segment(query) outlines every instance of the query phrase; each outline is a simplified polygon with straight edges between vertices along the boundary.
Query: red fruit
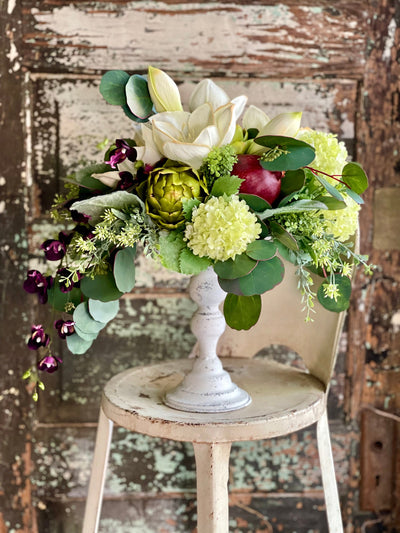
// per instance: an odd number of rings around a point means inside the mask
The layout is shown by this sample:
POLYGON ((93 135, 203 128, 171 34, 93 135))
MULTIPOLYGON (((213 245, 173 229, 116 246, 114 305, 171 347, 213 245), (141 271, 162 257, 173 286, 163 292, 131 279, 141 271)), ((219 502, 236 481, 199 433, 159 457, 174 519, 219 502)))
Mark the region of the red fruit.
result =
POLYGON ((249 154, 242 154, 238 156, 238 161, 233 167, 232 174, 244 180, 241 185, 239 191, 241 193, 251 194, 256 195, 264 199, 272 205, 279 195, 281 187, 281 179, 284 174, 279 171, 269 171, 263 168, 259 162, 260 156, 249 154))

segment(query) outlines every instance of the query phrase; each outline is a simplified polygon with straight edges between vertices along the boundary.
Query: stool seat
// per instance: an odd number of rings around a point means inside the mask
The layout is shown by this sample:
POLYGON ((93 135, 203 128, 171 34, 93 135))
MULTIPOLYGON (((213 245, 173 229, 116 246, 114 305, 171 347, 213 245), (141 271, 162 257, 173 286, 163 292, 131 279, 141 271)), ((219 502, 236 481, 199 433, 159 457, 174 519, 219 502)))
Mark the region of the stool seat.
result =
POLYGON ((324 384, 311 374, 292 367, 263 359, 231 358, 221 358, 224 367, 230 374, 234 382, 249 393, 252 399, 251 405, 235 411, 214 414, 185 412, 173 409, 163 404, 162 399, 166 392, 178 385, 193 364, 193 360, 187 359, 171 361, 145 367, 137 367, 118 374, 109 381, 105 387, 101 406, 106 416, 115 423, 130 430, 148 435, 181 441, 212 443, 256 440, 274 437, 292 432, 317 422, 325 412, 326 392, 324 384))

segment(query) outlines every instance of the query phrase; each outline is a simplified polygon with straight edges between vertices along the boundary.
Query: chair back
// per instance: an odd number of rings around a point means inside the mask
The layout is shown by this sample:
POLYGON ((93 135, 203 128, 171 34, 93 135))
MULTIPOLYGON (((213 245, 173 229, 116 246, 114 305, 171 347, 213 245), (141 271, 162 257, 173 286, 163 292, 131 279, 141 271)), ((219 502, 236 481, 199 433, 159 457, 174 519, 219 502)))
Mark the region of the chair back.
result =
MULTIPOLYGON (((259 322, 248 331, 237 331, 227 327, 219 342, 218 351, 219 356, 228 356, 251 357, 264 348, 274 345, 282 345, 296 352, 303 360, 310 373, 316 377, 328 387, 334 366, 339 342, 345 319, 345 312, 339 313, 331 312, 322 307, 316 298, 312 322, 305 323, 306 312, 302 310, 304 305, 301 301, 301 296, 298 286, 298 278, 296 274, 296 267, 289 262, 285 262, 285 275, 283 280, 278 286, 262 295, 262 310, 259 322)), ((317 276, 313 276, 315 282, 314 287, 318 287, 322 279, 317 276)), ((355 237, 355 249, 358 250, 358 231, 355 237)))

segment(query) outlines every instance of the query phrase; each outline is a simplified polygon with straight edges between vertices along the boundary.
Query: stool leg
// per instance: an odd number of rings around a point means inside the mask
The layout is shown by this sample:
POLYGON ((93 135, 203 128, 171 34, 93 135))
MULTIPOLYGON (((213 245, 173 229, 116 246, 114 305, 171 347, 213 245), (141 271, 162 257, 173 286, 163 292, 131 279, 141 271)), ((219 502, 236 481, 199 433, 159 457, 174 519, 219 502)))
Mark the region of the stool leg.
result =
POLYGON ((197 533, 228 533, 229 529, 229 497, 228 493, 229 461, 231 443, 193 443, 195 455, 197 476, 197 506, 198 526, 197 533))
POLYGON ((343 533, 343 528, 340 505, 335 473, 330 437, 327 413, 325 409, 325 412, 317 424, 317 440, 320 459, 322 479, 324 491, 329 531, 329 533, 343 533))
POLYGON ((92 469, 85 510, 82 533, 97 533, 99 524, 104 486, 113 428, 113 422, 106 417, 101 407, 100 412, 96 440, 92 469))

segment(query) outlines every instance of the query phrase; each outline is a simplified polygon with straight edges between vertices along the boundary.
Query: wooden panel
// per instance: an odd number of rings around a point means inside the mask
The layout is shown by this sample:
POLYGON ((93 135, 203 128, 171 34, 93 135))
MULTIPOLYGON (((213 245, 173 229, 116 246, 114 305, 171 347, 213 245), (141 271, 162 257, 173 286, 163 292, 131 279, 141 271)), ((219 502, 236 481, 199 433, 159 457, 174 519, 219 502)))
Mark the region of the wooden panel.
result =
POLYGON ((24 37, 25 41, 24 62, 31 69, 42 71, 68 71, 89 72, 114 68, 146 70, 150 62, 173 73, 182 71, 195 72, 199 76, 209 75, 267 77, 273 78, 330 75, 353 78, 362 76, 364 63, 365 35, 368 16, 365 3, 359 1, 335 3, 335 7, 326 2, 310 2, 264 5, 254 2, 209 3, 193 2, 182 4, 174 2, 111 2, 96 4, 83 1, 67 3, 25 1, 24 37))
POLYGON ((24 132, 20 117, 23 104, 24 75, 21 70, 20 45, 20 28, 16 22, 21 18, 20 6, 2 3, 0 7, 0 45, 2 52, 0 56, 0 136, 1 156, 0 179, 0 335, 1 342, 0 353, 1 374, 0 379, 0 430, 1 434, 0 487, 0 529, 2 533, 9 529, 37 533, 31 497, 32 487, 30 476, 32 470, 30 438, 34 419, 34 410, 25 386, 20 377, 27 366, 32 363, 32 355, 26 352, 24 328, 28 328, 31 316, 26 306, 25 295, 21 287, 27 265, 27 246, 25 218, 25 197, 24 132))
MULTIPOLYGON (((287 436, 263 441, 235 443, 232 448, 230 463, 230 492, 239 496, 243 494, 262 493, 269 497, 276 497, 283 492, 291 494, 304 492, 305 497, 322 492, 319 459, 316 445, 315 428, 309 428, 287 436)), ((105 499, 161 494, 173 494, 183 496, 188 493, 194 494, 196 485, 193 449, 191 444, 153 438, 133 433, 121 428, 115 428, 105 489, 105 499)), ((40 425, 34 444, 36 497, 44 504, 50 500, 85 498, 94 446, 95 425, 69 427, 62 425, 40 425)), ((332 425, 333 450, 340 492, 347 497, 349 461, 354 452, 352 448, 352 433, 349 427, 336 423, 332 425)))

